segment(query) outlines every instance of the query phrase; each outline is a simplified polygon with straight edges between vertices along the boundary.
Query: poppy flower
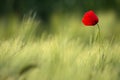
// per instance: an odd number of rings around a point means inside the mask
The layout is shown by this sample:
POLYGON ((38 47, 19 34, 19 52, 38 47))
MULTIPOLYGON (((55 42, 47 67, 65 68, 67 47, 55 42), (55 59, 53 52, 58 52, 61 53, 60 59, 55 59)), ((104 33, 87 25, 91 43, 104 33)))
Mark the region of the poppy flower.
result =
POLYGON ((87 11, 84 15, 82 19, 83 24, 87 26, 93 26, 97 24, 99 20, 97 16, 94 12, 95 11, 89 10, 91 11, 87 11))

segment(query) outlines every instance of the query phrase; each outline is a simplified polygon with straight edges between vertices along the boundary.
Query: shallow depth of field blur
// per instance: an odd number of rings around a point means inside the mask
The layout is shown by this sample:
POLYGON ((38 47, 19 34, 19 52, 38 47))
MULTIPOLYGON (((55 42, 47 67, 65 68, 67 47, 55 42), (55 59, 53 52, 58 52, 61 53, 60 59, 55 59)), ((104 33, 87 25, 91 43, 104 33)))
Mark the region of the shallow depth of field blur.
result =
POLYGON ((86 0, 88 1, 82 0, 43 0, 45 1, 39 0, 5 0, 0 2, 0 80, 120 80, 120 5, 120 0, 86 0), (98 30, 97 25, 90 27, 85 26, 81 21, 83 14, 87 11, 93 9, 99 18, 99 23, 101 30, 101 35, 100 42, 95 40, 96 35, 98 30))

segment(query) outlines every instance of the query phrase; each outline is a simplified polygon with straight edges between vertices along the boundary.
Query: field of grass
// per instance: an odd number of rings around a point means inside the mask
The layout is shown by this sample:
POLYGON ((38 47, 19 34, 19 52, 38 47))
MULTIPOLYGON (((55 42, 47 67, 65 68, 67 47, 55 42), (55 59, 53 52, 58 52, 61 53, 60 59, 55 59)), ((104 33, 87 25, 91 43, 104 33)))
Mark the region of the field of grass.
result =
POLYGON ((100 42, 96 41, 95 42, 96 31, 97 33, 97 28, 96 26, 92 27, 85 27, 81 22, 81 18, 77 14, 73 15, 63 15, 65 16, 58 14, 54 15, 51 20, 51 29, 49 33, 46 32, 48 31, 41 32, 42 30, 41 26, 42 26, 40 21, 30 17, 26 17, 21 21, 15 17, 11 17, 6 19, 4 18, 0 20, 0 80, 120 80, 120 46, 119 27, 120 25, 118 19, 117 21, 113 12, 108 12, 106 13, 102 13, 98 14, 99 18, 100 19, 99 24, 101 28, 101 35, 100 42))

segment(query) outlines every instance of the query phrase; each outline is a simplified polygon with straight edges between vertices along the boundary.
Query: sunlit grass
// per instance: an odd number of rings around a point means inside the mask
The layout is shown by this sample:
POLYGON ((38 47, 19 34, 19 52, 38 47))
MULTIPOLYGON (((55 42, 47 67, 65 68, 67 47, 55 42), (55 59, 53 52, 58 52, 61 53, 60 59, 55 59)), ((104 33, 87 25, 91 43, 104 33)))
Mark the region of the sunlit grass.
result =
MULTIPOLYGON (((108 14, 111 16, 108 16, 109 20, 107 20, 107 16, 104 20, 104 16, 100 13, 100 21, 102 33, 102 44, 98 43, 99 42, 94 42, 94 36, 97 29, 97 27, 96 26, 92 27, 84 27, 81 22, 79 17, 73 16, 68 18, 68 17, 64 19, 64 16, 53 17, 51 21, 51 26, 54 31, 55 32, 48 35, 45 32, 40 35, 41 36, 36 38, 36 29, 41 26, 40 25, 40 21, 35 20, 35 18, 25 17, 24 20, 20 21, 15 19, 13 19, 13 21, 10 20, 8 25, 9 29, 7 30, 2 26, 6 26, 4 22, 5 21, 1 22, 0 27, 1 31, 0 40, 0 80, 119 80, 120 78, 120 68, 119 70, 120 64, 120 46, 119 37, 115 38, 113 37, 117 35, 112 35, 110 38, 109 32, 111 35, 109 28, 110 24, 114 24, 113 14, 106 13, 108 14), (12 31, 9 33, 7 32, 12 31), (5 36, 8 35, 10 36, 5 36)), ((113 33, 115 32, 113 29, 113 33)))

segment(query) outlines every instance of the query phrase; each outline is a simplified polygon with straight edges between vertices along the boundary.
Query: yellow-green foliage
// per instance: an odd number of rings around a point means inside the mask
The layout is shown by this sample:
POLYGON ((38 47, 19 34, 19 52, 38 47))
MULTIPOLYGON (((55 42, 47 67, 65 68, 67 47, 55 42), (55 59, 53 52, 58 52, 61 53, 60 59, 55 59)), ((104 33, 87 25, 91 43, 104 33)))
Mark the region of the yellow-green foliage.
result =
MULTIPOLYGON (((53 17, 51 21, 51 25, 54 31, 54 33, 48 34, 47 35, 45 31, 40 37, 35 37, 37 27, 41 24, 37 21, 32 18, 26 18, 21 22, 16 19, 12 21, 13 20, 8 20, 9 24, 8 23, 8 28, 3 28, 5 27, 5 23, 1 22, 0 27, 1 31, 0 40, 0 80, 120 80, 120 44, 118 35, 112 34, 112 31, 110 34, 110 32, 111 26, 109 30, 109 25, 113 23, 110 22, 114 19, 112 14, 107 14, 111 16, 103 18, 103 15, 100 15, 100 20, 99 24, 101 25, 102 34, 101 43, 97 42, 94 41, 94 38, 97 28, 96 26, 92 27, 81 27, 83 26, 78 18, 78 17, 73 16, 65 19, 61 19, 57 17, 57 15, 53 17), (108 17, 109 19, 110 20, 106 21, 108 17)), ((116 32, 114 31, 113 31, 114 34, 116 32)))

